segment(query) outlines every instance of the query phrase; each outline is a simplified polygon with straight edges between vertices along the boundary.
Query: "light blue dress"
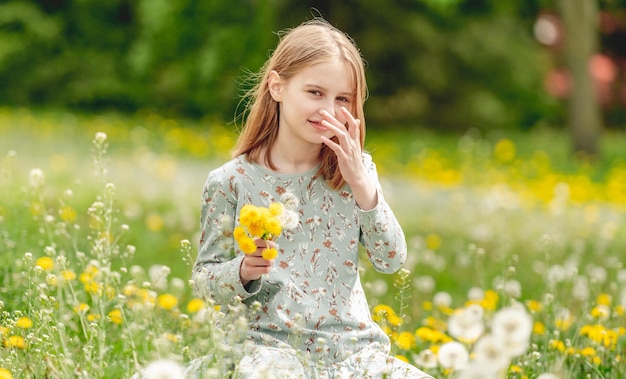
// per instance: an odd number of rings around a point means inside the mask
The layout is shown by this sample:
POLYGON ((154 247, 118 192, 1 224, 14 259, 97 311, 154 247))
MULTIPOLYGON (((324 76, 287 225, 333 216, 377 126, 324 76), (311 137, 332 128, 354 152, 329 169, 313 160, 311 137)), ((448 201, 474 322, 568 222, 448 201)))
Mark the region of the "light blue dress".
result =
POLYGON ((229 304, 238 298, 249 306, 258 301, 261 309, 250 321, 248 337, 254 343, 239 364, 237 376, 245 378, 262 377, 263 366, 276 377, 311 378, 378 378, 385 374, 392 378, 430 378, 426 374, 407 364, 389 356, 390 340, 372 319, 359 276, 359 244, 364 245, 369 260, 376 270, 385 273, 395 273, 406 259, 406 242, 402 229, 382 195, 375 166, 369 154, 363 153, 363 160, 368 174, 378 189, 378 205, 367 212, 359 208, 348 185, 338 191, 330 188, 315 170, 291 175, 274 173, 240 156, 210 172, 202 193, 201 234, 198 256, 193 269, 192 280, 197 294, 220 304, 229 304), (240 279, 239 270, 244 255, 233 240, 232 227, 238 225, 238 213, 245 204, 267 206, 273 202, 282 202, 297 214, 297 223, 290 229, 285 229, 277 241, 279 252, 270 273, 244 287, 240 279))

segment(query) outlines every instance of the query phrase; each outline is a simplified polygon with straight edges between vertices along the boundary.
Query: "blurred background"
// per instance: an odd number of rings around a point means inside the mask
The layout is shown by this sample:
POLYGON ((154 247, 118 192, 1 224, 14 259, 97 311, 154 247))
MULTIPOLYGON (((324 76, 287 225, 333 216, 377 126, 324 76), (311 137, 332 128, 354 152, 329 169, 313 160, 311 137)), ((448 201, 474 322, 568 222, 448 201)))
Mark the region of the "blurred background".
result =
MULTIPOLYGON (((59 107, 83 112, 155 110, 167 116, 232 120, 242 93, 242 80, 248 71, 257 71, 277 42, 276 32, 320 15, 355 38, 366 60, 370 94, 366 109, 370 128, 425 128, 449 132, 463 132, 470 128, 525 130, 542 126, 565 128, 569 125, 567 99, 576 98, 575 91, 583 90, 580 109, 587 124, 577 127, 587 131, 586 140, 602 127, 623 129, 626 121, 626 27, 625 0, 532 0, 517 2, 492 0, 304 1, 271 0, 267 1, 123 0, 6 0, 0 3, 0 105, 15 107, 59 107)), ((584 151, 597 149, 592 142, 577 142, 584 151)))

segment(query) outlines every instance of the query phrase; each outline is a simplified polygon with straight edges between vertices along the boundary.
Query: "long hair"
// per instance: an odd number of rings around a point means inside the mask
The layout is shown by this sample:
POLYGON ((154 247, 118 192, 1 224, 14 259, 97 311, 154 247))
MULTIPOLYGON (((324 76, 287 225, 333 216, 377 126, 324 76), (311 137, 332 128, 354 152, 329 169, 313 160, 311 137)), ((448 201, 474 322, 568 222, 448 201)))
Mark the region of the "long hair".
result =
MULTIPOLYGON (((279 44, 259 72, 253 76, 254 85, 244 96, 245 107, 244 112, 245 122, 232 154, 233 158, 244 153, 248 161, 258 162, 265 147, 269 152, 277 138, 279 126, 279 104, 271 97, 268 82, 270 72, 274 70, 287 81, 303 69, 338 56, 345 62, 352 76, 354 99, 349 110, 360 122, 360 143, 363 150, 365 137, 365 125, 363 104, 367 96, 367 90, 363 59, 354 41, 343 32, 337 29, 321 18, 317 18, 306 22, 297 27, 279 33, 280 39, 279 44)), ((321 164, 318 172, 327 182, 331 188, 340 189, 345 183, 339 169, 335 153, 323 143, 320 153, 321 164)), ((276 169, 269 154, 265 154, 265 164, 272 169, 276 169)), ((332 138, 337 143, 337 137, 332 138)))

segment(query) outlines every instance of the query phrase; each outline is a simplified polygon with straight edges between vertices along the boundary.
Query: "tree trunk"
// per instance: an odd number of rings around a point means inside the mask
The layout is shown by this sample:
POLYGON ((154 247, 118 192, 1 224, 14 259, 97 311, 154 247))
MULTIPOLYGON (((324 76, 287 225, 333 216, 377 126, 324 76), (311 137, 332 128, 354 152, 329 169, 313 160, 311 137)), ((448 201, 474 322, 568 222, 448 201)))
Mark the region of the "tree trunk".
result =
POLYGON ((600 135, 602 130, 601 111, 597 99, 593 82, 590 74, 589 65, 591 57, 598 50, 598 20, 599 14, 597 0, 555 0, 564 25, 566 42, 565 49, 565 59, 571 74, 573 88, 568 101, 568 121, 573 140, 573 147, 575 152, 583 152, 592 156, 599 156, 599 147, 600 135))

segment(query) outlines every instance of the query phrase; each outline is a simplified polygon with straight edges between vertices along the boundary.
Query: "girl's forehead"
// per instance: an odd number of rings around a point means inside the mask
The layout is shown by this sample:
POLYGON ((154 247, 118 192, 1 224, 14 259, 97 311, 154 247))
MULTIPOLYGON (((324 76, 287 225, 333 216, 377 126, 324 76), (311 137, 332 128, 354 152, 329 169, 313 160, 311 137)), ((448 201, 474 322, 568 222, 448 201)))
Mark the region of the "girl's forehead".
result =
POLYGON ((348 93, 352 93, 354 90, 353 73, 348 64, 342 59, 337 57, 308 66, 299 71, 293 78, 305 85, 313 85, 348 93))

